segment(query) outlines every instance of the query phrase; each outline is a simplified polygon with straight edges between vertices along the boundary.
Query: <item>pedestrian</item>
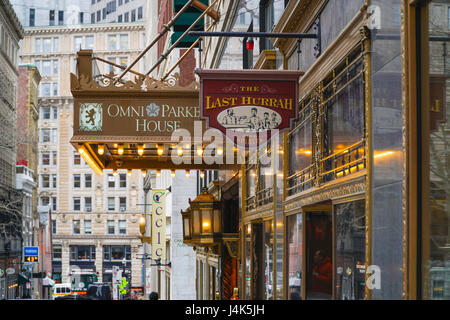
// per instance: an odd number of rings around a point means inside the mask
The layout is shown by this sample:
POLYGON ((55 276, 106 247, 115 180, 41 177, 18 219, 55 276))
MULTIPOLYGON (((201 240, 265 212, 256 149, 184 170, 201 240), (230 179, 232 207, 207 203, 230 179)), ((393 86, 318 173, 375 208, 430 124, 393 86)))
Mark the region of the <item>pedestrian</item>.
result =
POLYGON ((149 296, 149 300, 158 300, 158 293, 156 292, 151 292, 149 296))

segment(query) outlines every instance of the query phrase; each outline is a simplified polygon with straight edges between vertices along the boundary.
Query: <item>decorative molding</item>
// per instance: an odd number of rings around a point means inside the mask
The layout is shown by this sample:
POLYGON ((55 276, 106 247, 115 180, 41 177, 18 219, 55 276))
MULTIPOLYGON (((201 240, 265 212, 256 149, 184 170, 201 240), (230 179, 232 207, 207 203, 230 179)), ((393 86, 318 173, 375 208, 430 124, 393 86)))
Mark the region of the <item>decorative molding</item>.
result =
POLYGON ((86 33, 90 33, 113 32, 136 31, 145 31, 145 23, 140 23, 132 24, 126 23, 128 24, 106 24, 98 25, 92 24, 88 25, 56 26, 34 27, 26 27, 24 34, 25 36, 53 34, 63 34, 86 33))
POLYGON ((286 214, 301 211, 302 207, 328 200, 331 200, 365 193, 366 189, 366 180, 365 173, 361 174, 357 174, 353 177, 350 176, 351 180, 339 179, 325 185, 311 189, 295 195, 287 199, 284 204, 284 211, 286 214))
POLYGON ((180 77, 179 73, 176 73, 164 81, 157 80, 146 76, 145 80, 141 77, 135 76, 134 81, 129 80, 123 83, 123 82, 114 83, 115 76, 114 72, 111 72, 107 75, 100 75, 95 79, 89 79, 86 75, 81 74, 79 79, 71 72, 71 88, 72 92, 77 91, 84 91, 86 92, 93 91, 97 92, 102 91, 111 91, 120 92, 124 91, 129 92, 131 91, 138 92, 157 90, 166 90, 171 91, 184 90, 182 91, 190 90, 195 91, 199 90, 199 82, 193 82, 187 86, 180 86, 180 77))

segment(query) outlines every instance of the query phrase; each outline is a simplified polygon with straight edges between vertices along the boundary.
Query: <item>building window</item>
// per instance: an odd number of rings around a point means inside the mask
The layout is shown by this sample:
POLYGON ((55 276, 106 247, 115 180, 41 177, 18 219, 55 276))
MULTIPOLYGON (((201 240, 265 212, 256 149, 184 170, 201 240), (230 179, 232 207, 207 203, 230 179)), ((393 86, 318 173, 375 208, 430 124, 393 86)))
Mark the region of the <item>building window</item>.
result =
POLYGON ((126 188, 127 186, 127 175, 125 174, 119 174, 119 184, 120 188, 126 188))
POLYGON ((107 200, 107 205, 108 211, 114 211, 115 209, 115 198, 113 197, 108 197, 107 200))
POLYGON ((95 261, 96 256, 95 255, 95 246, 70 246, 70 260, 73 261, 95 261))
POLYGON ((83 37, 81 36, 75 36, 74 39, 74 47, 75 51, 77 51, 82 49, 82 41, 83 37))
POLYGON ((35 38, 35 53, 40 53, 41 51, 41 39, 39 38, 35 38))
POLYGON ((84 14, 85 13, 81 12, 79 14, 79 24, 83 24, 84 22, 84 14))
POLYGON ((73 159, 73 164, 76 165, 80 165, 81 163, 81 158, 79 153, 75 151, 74 150, 73 159))
POLYGON ((80 234, 80 220, 74 220, 72 221, 73 229, 73 234, 80 234))
POLYGON ((50 26, 54 26, 55 24, 55 10, 50 10, 49 13, 49 24, 50 26))
POLYGON ((81 198, 79 197, 74 197, 73 200, 73 211, 80 211, 81 209, 81 198))
POLYGON ((112 174, 108 174, 107 176, 108 188, 115 188, 115 178, 112 174))
POLYGON ((91 24, 95 24, 95 13, 92 13, 91 16, 91 24))
POLYGON ((80 174, 74 174, 73 177, 73 187, 76 188, 80 188, 81 186, 81 178, 80 174))
POLYGON ((103 253, 104 261, 121 261, 125 258, 127 261, 131 261, 131 246, 126 245, 124 246, 117 246, 111 245, 113 246, 103 246, 103 253))
POLYGON ((52 38, 43 38, 42 43, 43 48, 43 53, 51 53, 52 51, 52 38))
POLYGON ((58 108, 56 107, 52 107, 53 113, 53 119, 56 120, 58 119, 58 108))
POLYGON ((29 25, 30 27, 35 26, 35 10, 34 8, 30 8, 29 13, 29 25))
POLYGON ((57 151, 52 151, 52 165, 55 166, 57 165, 57 151))
MULTIPOLYGON (((52 228, 52 233, 54 236, 57 232, 57 222, 56 220, 52 220, 52 225, 51 230, 52 228)), ((55 248, 55 245, 52 247, 55 248)))
POLYGON ((118 16, 118 21, 119 23, 123 22, 123 16, 121 15, 118 16))
POLYGON ((91 188, 92 186, 92 174, 86 174, 84 175, 85 179, 85 188, 91 188))
POLYGON ((126 12, 124 15, 124 22, 129 22, 129 12, 126 12))
POLYGON ((56 197, 52 197, 51 199, 52 211, 55 212, 57 211, 57 199, 56 197))
POLYGON ((51 175, 52 177, 52 188, 57 188, 57 174, 53 174, 51 175))
POLYGON ((41 96, 44 97, 50 97, 51 93, 51 84, 49 83, 41 83, 41 96))
POLYGON ((64 23, 64 11, 59 11, 58 14, 58 23, 59 25, 63 25, 64 23))
POLYGON ((97 16, 97 22, 100 22, 101 20, 101 12, 99 9, 96 14, 97 16))
POLYGON ((92 235, 92 221, 90 220, 84 220, 84 234, 90 235, 91 233, 92 235))
POLYGON ((115 235, 115 221, 113 220, 107 220, 107 234, 113 235, 114 233, 115 235))
POLYGON ((138 8, 138 20, 144 19, 143 18, 143 8, 142 6, 138 8))
POLYGON ((41 177, 41 187, 44 188, 50 188, 50 175, 48 174, 42 174, 41 177))
POLYGON ((41 129, 41 143, 49 143, 51 141, 51 137, 50 133, 51 133, 50 129, 41 129))
POLYGON ((53 38, 53 52, 59 52, 59 39, 60 38, 57 37, 53 38))
POLYGON ((86 49, 90 49, 93 50, 94 48, 94 36, 86 36, 85 39, 85 47, 86 49))
POLYGON ((136 20, 136 11, 134 8, 131 12, 131 22, 135 22, 136 20))
POLYGON ((87 212, 91 212, 92 210, 92 197, 85 197, 84 199, 85 207, 85 211, 87 212))
MULTIPOLYGON (((52 259, 52 260, 57 261, 61 261, 62 259, 62 246, 57 244, 54 244, 52 250, 53 248, 52 259)), ((55 221, 55 225, 56 225, 56 221, 54 220, 52 221, 55 221)), ((56 233, 57 232, 53 233, 56 234, 56 233)))
POLYGON ((127 234, 126 229, 126 220, 119 220, 119 234, 127 234))
POLYGON ((41 165, 45 166, 50 165, 50 152, 41 152, 41 165))
POLYGON ((126 197, 120 197, 119 200, 119 207, 121 212, 125 212, 126 210, 126 197))
POLYGON ((50 108, 51 107, 42 107, 40 108, 41 112, 41 119, 44 120, 49 120, 51 115, 50 108))

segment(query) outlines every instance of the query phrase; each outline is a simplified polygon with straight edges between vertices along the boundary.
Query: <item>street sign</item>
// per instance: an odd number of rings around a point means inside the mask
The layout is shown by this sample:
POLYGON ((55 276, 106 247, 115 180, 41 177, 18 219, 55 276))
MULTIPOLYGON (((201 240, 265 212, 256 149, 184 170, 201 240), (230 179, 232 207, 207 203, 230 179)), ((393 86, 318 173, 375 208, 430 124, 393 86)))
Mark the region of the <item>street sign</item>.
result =
POLYGON ((39 261, 39 247, 24 247, 23 250, 23 256, 24 262, 34 263, 38 263, 39 261))

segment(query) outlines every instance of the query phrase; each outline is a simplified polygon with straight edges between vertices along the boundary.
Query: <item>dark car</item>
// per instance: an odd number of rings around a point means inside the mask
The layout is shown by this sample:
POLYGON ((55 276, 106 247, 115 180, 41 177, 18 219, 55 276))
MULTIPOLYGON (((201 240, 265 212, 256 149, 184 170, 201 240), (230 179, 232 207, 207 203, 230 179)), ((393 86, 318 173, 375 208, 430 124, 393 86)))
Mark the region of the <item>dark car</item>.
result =
POLYGON ((89 299, 96 300, 112 300, 111 288, 109 284, 103 283, 95 283, 89 285, 85 297, 89 299))

